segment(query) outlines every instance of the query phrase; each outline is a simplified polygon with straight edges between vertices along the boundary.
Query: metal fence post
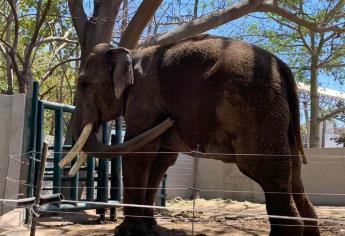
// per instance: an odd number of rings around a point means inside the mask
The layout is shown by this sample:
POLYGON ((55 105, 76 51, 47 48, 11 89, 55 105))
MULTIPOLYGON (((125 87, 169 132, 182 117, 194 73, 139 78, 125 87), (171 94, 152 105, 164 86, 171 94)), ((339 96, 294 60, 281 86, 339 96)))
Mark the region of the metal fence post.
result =
POLYGON ((54 165, 53 186, 53 193, 60 193, 61 191, 61 182, 62 172, 58 164, 62 157, 62 147, 63 127, 63 110, 64 109, 60 108, 56 110, 55 111, 55 127, 54 148, 54 165))
MULTIPOLYGON (((44 106, 42 102, 38 100, 37 118, 36 145, 36 151, 35 156, 34 154, 36 160, 41 160, 42 153, 41 153, 44 136, 44 106)), ((41 165, 39 161, 35 161, 34 170, 34 185, 37 186, 38 182, 38 178, 40 165, 41 165)), ((37 189, 35 186, 35 194, 37 190, 37 189)))
MULTIPOLYGON (((107 160, 99 160, 98 173, 97 194, 97 199, 98 201, 107 202, 108 200, 109 189, 108 185, 109 179, 108 175, 109 171, 109 161, 107 160)), ((102 142, 105 144, 109 144, 109 126, 107 123, 103 123, 102 128, 102 142)), ((100 221, 104 221, 105 219, 105 209, 101 209, 96 212, 100 215, 100 221)))
MULTIPOLYGON (((71 178, 70 185, 71 189, 70 187, 70 199, 72 200, 76 200, 74 201, 78 200, 78 187, 79 175, 79 171, 78 171, 75 176, 71 178)), ((71 166, 73 166, 76 161, 76 159, 75 159, 71 162, 71 166)), ((73 139, 72 142, 72 146, 73 146, 75 141, 73 139)), ((80 156, 76 157, 79 158, 79 157, 80 156)))
POLYGON ((87 168, 86 185, 86 197, 87 201, 94 201, 94 174, 95 162, 95 158, 90 156, 88 156, 87 163, 87 168))
MULTIPOLYGON (((39 207, 41 199, 41 195, 43 182, 45 169, 46 162, 48 149, 48 143, 46 142, 44 142, 43 147, 41 150, 41 160, 38 173, 37 180, 37 187, 35 195, 35 203, 34 210, 37 211, 39 207)), ((30 232, 30 236, 35 236, 36 233, 37 219, 39 217, 34 214, 33 215, 32 224, 30 232)))
MULTIPOLYGON (((121 202, 122 194, 121 185, 122 187, 122 160, 120 155, 118 155, 117 158, 111 160, 111 184, 110 195, 110 199, 113 200, 121 202)), ((120 118, 116 120, 116 134, 112 136, 111 143, 114 144, 121 143, 122 141, 122 123, 121 118, 120 118)), ((114 207, 110 209, 110 220, 115 222, 116 218, 116 208, 114 207)))
MULTIPOLYGON (((28 150, 30 152, 32 152, 30 156, 34 157, 35 152, 36 148, 35 149, 36 143, 37 122, 37 107, 39 91, 39 83, 34 81, 33 85, 32 102, 31 120, 30 118, 31 128, 30 140, 28 150)), ((35 167, 34 160, 32 159, 29 160, 28 176, 27 178, 28 182, 27 193, 27 197, 33 197, 34 193, 34 169, 35 167)))

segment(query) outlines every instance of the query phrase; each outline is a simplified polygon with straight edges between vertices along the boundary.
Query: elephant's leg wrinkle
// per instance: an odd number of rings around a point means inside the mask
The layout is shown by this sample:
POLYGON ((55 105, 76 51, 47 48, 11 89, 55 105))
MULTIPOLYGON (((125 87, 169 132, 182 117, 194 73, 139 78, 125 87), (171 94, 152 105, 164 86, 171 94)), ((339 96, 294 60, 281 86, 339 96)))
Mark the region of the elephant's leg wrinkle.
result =
MULTIPOLYGON (((153 205, 155 201, 155 197, 161 182, 161 181, 165 174, 168 168, 174 164, 177 158, 178 154, 174 153, 167 154, 158 154, 153 162, 150 168, 150 172, 147 185, 148 188, 146 192, 146 200, 145 205, 153 205)), ((144 211, 144 215, 148 217, 143 218, 144 222, 145 222, 148 229, 152 229, 156 227, 156 222, 154 218, 154 209, 150 208, 146 208, 144 211)), ((162 148, 158 151, 163 152, 171 151, 162 148)))
MULTIPOLYGON (((293 161, 292 174, 292 187, 293 193, 297 193, 292 195, 294 196, 293 197, 300 215, 305 218, 312 218, 316 219, 318 218, 316 213, 310 200, 305 192, 301 177, 301 162, 299 158, 293 161)), ((306 227, 304 227, 304 235, 307 236, 319 236, 320 234, 317 221, 312 221, 304 220, 304 225, 306 225, 306 227)))

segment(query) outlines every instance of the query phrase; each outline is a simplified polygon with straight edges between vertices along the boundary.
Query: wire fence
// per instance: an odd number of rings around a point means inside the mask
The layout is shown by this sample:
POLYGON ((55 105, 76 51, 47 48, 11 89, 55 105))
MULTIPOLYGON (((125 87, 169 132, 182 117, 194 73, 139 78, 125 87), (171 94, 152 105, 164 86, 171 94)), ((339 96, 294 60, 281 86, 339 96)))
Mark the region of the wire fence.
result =
MULTIPOLYGON (((125 207, 146 208, 160 210, 186 212, 190 212, 193 214, 188 217, 188 222, 191 223, 192 235, 194 235, 194 224, 198 213, 203 211, 212 212, 216 212, 220 209, 209 207, 198 207, 197 204, 198 193, 208 192, 223 193, 240 193, 263 194, 263 192, 244 189, 242 190, 234 190, 214 188, 210 188, 198 185, 196 175, 198 168, 191 166, 191 162, 183 161, 180 164, 187 173, 175 173, 168 176, 179 181, 178 177, 184 179, 191 176, 190 174, 191 170, 193 178, 190 182, 190 186, 179 185, 167 186, 165 190, 188 190, 194 193, 194 195, 192 207, 174 207, 170 206, 166 207, 158 206, 132 204, 99 202, 93 201, 74 201, 68 200, 68 202, 76 204, 81 203, 88 204, 92 204, 96 206, 111 207, 125 207)), ((332 217, 332 216, 315 219, 314 218, 296 217, 277 215, 246 213, 240 213, 230 215, 235 218, 246 219, 267 219, 302 220, 312 222, 335 224, 336 225, 319 225, 320 228, 334 228, 345 227, 345 219, 332 217)), ((181 153, 193 156, 199 160, 206 156, 230 156, 263 157, 272 156, 276 157, 283 156, 281 157, 297 156, 295 155, 282 155, 252 154, 239 154, 217 153, 204 153, 197 151, 192 151, 188 152, 131 152, 136 155, 181 153)), ((345 156, 341 155, 320 155, 308 155, 309 164, 317 164, 332 165, 345 164, 345 156), (319 159, 323 161, 314 161, 319 159)), ((36 154, 41 154, 38 152, 30 152, 26 153, 20 153, 9 156, 9 161, 13 161, 14 163, 28 165, 30 160, 40 163, 40 160, 35 158, 36 154)), ((176 218, 174 216, 164 215, 145 216, 139 215, 122 215, 117 212, 117 217, 122 218, 126 217, 139 218, 150 218, 170 221, 176 218)), ((145 187, 141 186, 133 187, 112 187, 108 186, 104 187, 92 187, 82 186, 83 189, 92 188, 98 189, 100 188, 115 189, 152 190, 161 190, 163 187, 145 187)), ((7 199, 0 199, 2 205, 14 208, 24 208, 24 206, 18 206, 18 195, 7 199)), ((38 187, 35 185, 29 184, 25 181, 15 179, 10 177, 7 170, 6 182, 11 183, 15 183, 19 185, 38 187)), ((309 195, 330 196, 341 197, 345 196, 345 193, 306 192, 309 195)), ((302 227, 317 227, 312 225, 276 224, 270 224, 273 225, 291 227, 301 226, 302 227)), ((306 193, 294 192, 290 193, 276 191, 278 192, 264 192, 267 194, 292 194, 297 195, 306 193)), ((72 214, 89 215, 85 212, 64 211, 58 214, 72 214)), ((39 214, 33 210, 33 205, 25 207, 33 214, 39 214)), ((65 186, 61 186, 61 189, 71 189, 77 187, 65 186)), ((56 211, 48 211, 45 213, 56 213, 56 211)), ((6 170, 4 167, 0 167, 0 170, 6 170)), ((164 154, 159 156, 164 158, 164 154)), ((114 155, 119 154, 114 152, 114 155)))

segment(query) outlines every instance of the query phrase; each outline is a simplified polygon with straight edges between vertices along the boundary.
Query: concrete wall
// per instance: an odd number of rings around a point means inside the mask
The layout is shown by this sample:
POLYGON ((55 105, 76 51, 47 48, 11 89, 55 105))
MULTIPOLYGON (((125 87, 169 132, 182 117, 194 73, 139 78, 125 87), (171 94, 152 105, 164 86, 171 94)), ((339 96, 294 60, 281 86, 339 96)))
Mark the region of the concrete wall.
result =
MULTIPOLYGON (((21 162, 8 157, 22 152, 23 132, 24 124, 25 102, 25 94, 17 94, 12 96, 0 95, 0 198, 7 198, 16 199, 18 196, 19 183, 14 182, 19 180, 20 174, 21 162), (14 180, 14 181, 7 181, 7 177, 14 180)), ((14 208, 0 203, 0 215, 1 215, 14 208)), ((16 159, 21 160, 21 155, 15 157, 16 159)))
MULTIPOLYGON (((345 195, 330 195, 333 194, 345 194, 345 148, 327 148, 321 149, 317 148, 315 149, 305 149, 309 164, 302 166, 302 176, 305 189, 309 195, 314 204, 323 205, 345 205, 345 195)), ((236 200, 242 201, 246 200, 256 202, 264 202, 264 196, 260 186, 240 172, 236 165, 232 164, 226 164, 220 161, 212 160, 200 160, 198 174, 198 188, 203 190, 200 195, 204 198, 230 198, 236 200)), ((186 197, 190 196, 190 191, 185 189, 192 186, 193 180, 193 158, 185 156, 180 156, 175 166, 171 167, 168 171, 168 188, 178 186, 183 189, 168 189, 168 198, 172 198, 177 196, 186 197)))

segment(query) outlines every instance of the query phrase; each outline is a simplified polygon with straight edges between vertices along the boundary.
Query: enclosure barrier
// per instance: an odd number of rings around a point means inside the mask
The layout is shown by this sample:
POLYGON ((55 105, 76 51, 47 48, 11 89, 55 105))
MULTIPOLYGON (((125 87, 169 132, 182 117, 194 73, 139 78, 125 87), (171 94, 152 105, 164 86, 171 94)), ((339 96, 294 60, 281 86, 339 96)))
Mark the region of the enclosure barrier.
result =
MULTIPOLYGON (((236 190, 232 189, 212 189, 199 183, 194 184, 189 187, 179 187, 175 186, 166 188, 167 189, 186 189, 194 191, 193 198, 193 207, 187 206, 168 207, 147 205, 129 204, 124 204, 113 202, 80 201, 68 200, 61 200, 62 205, 66 204, 78 206, 80 203, 90 208, 97 209, 123 207, 148 208, 186 212, 191 212, 193 216, 187 216, 191 225, 192 235, 195 230, 194 223, 198 222, 196 218, 199 213, 203 211, 212 212, 219 212, 219 208, 205 206, 203 207, 197 206, 198 204, 195 200, 198 192, 209 192, 238 193, 236 192, 246 193, 261 194, 261 192, 254 191, 251 189, 240 189, 236 190)), ((287 227, 293 226, 300 227, 316 227, 315 225, 305 224, 307 222, 316 222, 321 223, 317 227, 321 228, 329 228, 338 232, 342 232, 343 228, 345 228, 345 220, 341 217, 334 217, 331 212, 328 217, 322 216, 316 219, 296 216, 272 215, 261 213, 254 213, 249 210, 248 213, 241 211, 231 215, 231 219, 240 218, 240 220, 245 219, 265 219, 269 218, 273 219, 294 220, 303 220, 304 224, 291 224, 286 225, 282 223, 278 223, 272 224, 287 227)), ((336 165, 343 164, 345 159, 344 155, 333 155, 326 155, 330 160, 323 162, 311 160, 309 163, 314 164, 329 164, 336 165)), ((146 216, 136 215, 122 215, 125 217, 130 217, 163 219, 174 220, 174 215, 169 216, 163 215, 146 216)), ((185 153, 193 156, 198 159, 206 159, 205 155, 215 155, 215 153, 202 153, 198 151, 191 151, 185 153)), ((89 215, 85 212, 78 212, 76 213, 74 208, 69 209, 65 208, 57 211, 62 214, 70 214, 74 213, 78 215, 89 215)), ((345 196, 345 192, 339 193, 333 193, 329 192, 325 193, 319 192, 308 192, 309 195, 345 196)), ((8 156, 10 159, 19 163, 22 161, 18 156, 25 156, 36 161, 40 161, 31 156, 26 156, 27 152, 23 154, 13 155, 8 156)), ((241 154, 253 158, 262 158, 268 155, 266 154, 241 154)), ((271 194, 303 194, 305 193, 293 192, 294 193, 274 191, 275 192, 265 192, 271 194)), ((11 199, 0 199, 0 202, 18 202, 21 200, 11 199)), ((217 153, 217 155, 228 156, 235 156, 239 154, 223 153, 217 153)), ((160 189, 162 188, 132 187, 130 189, 160 189)), ((325 156, 325 155, 314 154, 313 157, 318 159, 325 156)), ((54 210, 46 209, 44 213, 57 213, 54 210)), ((134 152, 138 154, 146 154, 149 152, 134 152)), ((175 152, 157 152, 160 153, 177 153, 175 152)), ((296 155, 278 155, 281 156, 294 156, 296 155)), ((194 175, 197 173, 196 169, 194 169, 194 175)), ((8 181, 13 181, 10 177, 8 181)), ((280 161, 279 158, 274 160, 280 161)), ((235 221, 233 225, 237 225, 235 221)), ((111 189, 117 190, 116 189, 111 187, 111 189)), ((67 188, 63 186, 62 188, 67 188)))
MULTIPOLYGON (((32 198, 36 191, 37 180, 41 157, 41 152, 44 134, 44 114, 46 110, 50 110, 54 112, 55 125, 54 138, 54 146, 49 146, 48 150, 53 150, 54 154, 54 158, 48 158, 47 162, 53 162, 53 167, 49 167, 45 169, 46 173, 44 181, 52 181, 52 188, 45 187, 43 190, 52 190, 53 194, 62 193, 62 184, 69 184, 70 188, 70 200, 79 200, 78 192, 79 188, 79 181, 86 181, 86 201, 94 201, 95 162, 95 158, 88 156, 86 172, 86 178, 80 178, 78 173, 73 177, 63 176, 63 171, 59 168, 58 163, 63 157, 63 154, 67 152, 71 149, 71 145, 63 145, 63 132, 64 122, 63 117, 65 112, 72 114, 76 110, 74 106, 67 105, 44 101, 39 99, 39 83, 34 81, 33 88, 31 120, 30 119, 31 131, 28 150, 32 158, 29 159, 28 175, 27 180, 27 197, 32 198), (48 172, 51 176, 47 176, 48 172)), ((109 179, 108 160, 101 160, 97 169, 98 174, 97 181, 97 201, 101 201, 108 202, 109 189, 107 189, 109 179)), ((110 200, 121 202, 121 162, 120 158, 116 158, 111 164, 111 173, 112 177, 111 186, 120 190, 110 192, 110 200)), ((92 206, 80 203, 75 205, 74 210, 81 210, 100 207, 92 206)), ((56 211, 63 210, 65 206, 63 204, 57 208, 53 205, 44 206, 46 210, 54 210, 56 211)), ((116 132, 117 136, 113 136, 114 142, 121 142, 121 132, 116 132)), ((109 145, 109 139, 106 131, 103 136, 103 142, 109 145)), ((101 219, 104 219, 104 210, 99 212, 101 219)), ((109 129, 107 125, 103 123, 103 131, 109 129)), ((121 127, 121 124, 117 124, 117 127, 121 127)), ((70 205, 67 209, 71 210, 70 205)), ((112 212, 116 211, 112 208, 112 212)), ((112 217, 113 221, 116 218, 112 217)))

